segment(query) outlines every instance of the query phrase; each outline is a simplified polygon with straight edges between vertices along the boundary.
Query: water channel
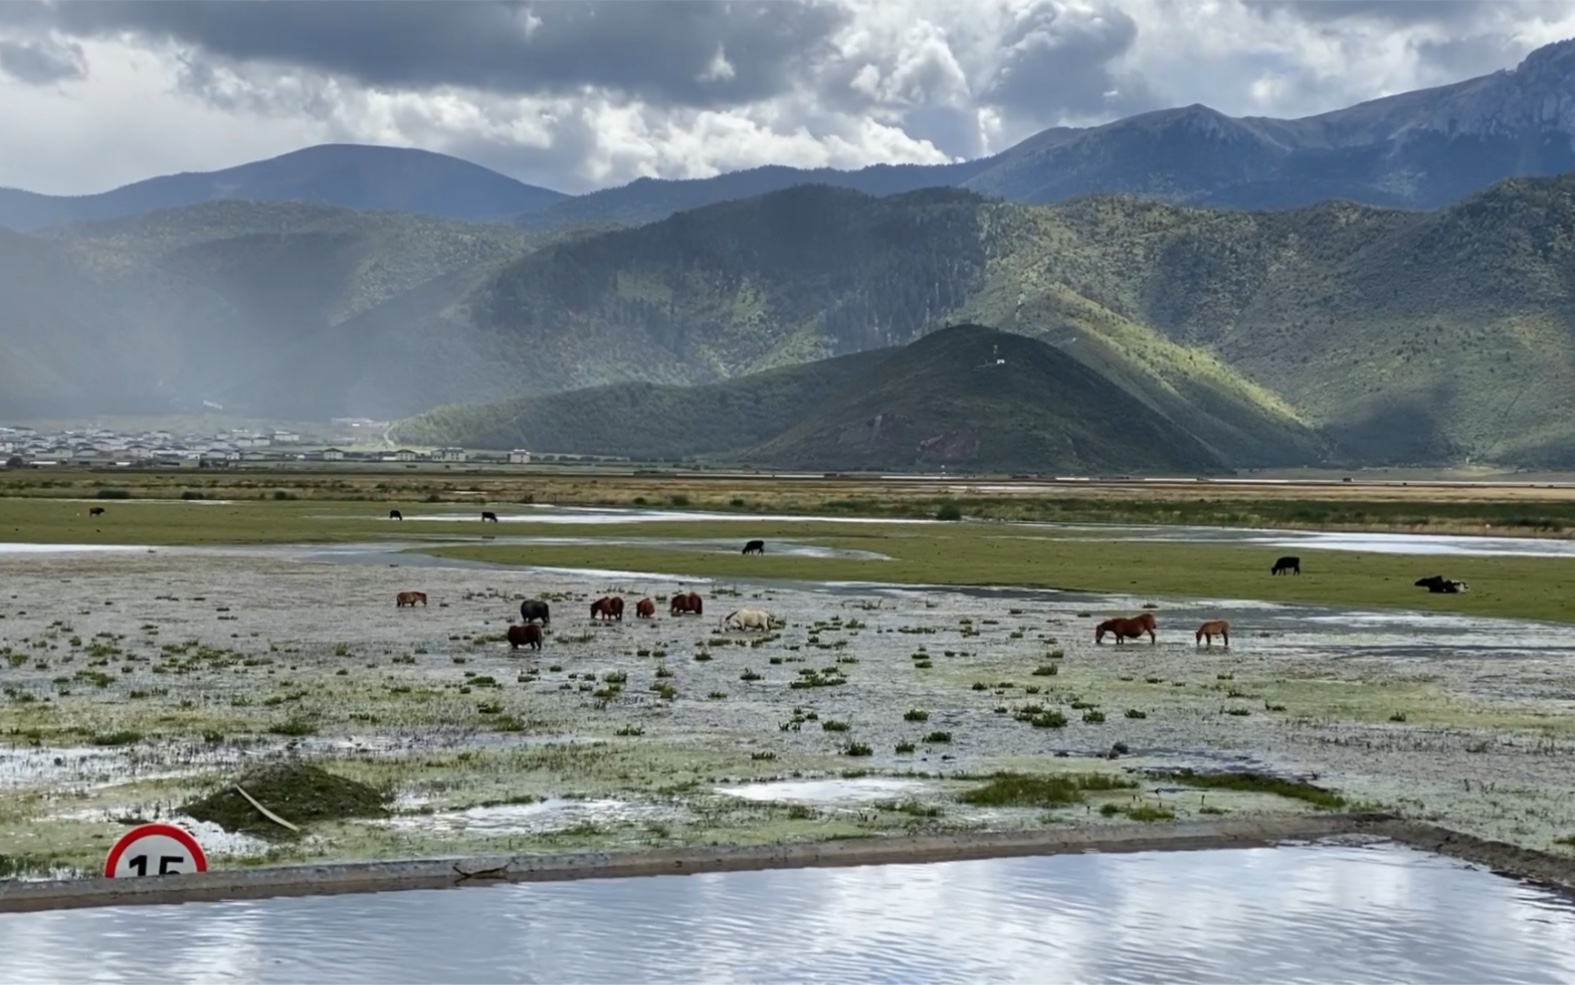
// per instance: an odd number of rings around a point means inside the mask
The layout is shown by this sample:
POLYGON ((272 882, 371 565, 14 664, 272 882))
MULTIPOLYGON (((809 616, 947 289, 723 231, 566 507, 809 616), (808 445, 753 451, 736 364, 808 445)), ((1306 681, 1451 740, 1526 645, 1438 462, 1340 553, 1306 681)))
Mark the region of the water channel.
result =
POLYGON ((160 906, 119 907, 0 915, 0 947, 7 979, 32 982, 761 982, 1568 982, 1575 979, 1575 905, 1550 892, 1399 846, 1344 844, 1166 853, 1090 854, 933 864, 745 872, 160 906))

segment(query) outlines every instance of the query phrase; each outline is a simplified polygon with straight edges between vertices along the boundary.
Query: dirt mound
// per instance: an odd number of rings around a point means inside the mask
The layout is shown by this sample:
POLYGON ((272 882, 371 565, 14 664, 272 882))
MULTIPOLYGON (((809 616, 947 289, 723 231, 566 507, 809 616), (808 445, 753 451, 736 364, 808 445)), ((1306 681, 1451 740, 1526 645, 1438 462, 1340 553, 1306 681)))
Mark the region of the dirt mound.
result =
POLYGON ((273 839, 287 839, 299 834, 269 817, 251 801, 300 828, 318 821, 388 817, 393 792, 333 774, 310 764, 289 761, 255 768, 210 794, 185 805, 181 811, 196 820, 214 822, 226 830, 273 839))

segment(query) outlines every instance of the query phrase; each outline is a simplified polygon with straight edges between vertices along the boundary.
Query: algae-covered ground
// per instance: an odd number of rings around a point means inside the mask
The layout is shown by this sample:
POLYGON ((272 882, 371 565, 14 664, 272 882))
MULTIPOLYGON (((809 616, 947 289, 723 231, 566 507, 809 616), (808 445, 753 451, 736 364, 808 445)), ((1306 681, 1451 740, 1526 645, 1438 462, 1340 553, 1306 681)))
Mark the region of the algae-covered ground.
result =
MULTIPOLYGON (((1575 683, 1562 627, 1442 614, 1363 612, 1265 602, 1203 603, 1156 597, 808 584, 760 579, 685 582, 706 597, 706 616, 635 618, 604 626, 589 619, 588 601, 608 592, 661 599, 681 586, 662 577, 506 569, 396 555, 333 564, 307 550, 158 551, 0 555, 0 865, 25 876, 96 868, 115 835, 135 820, 174 817, 193 828, 215 864, 859 837, 886 833, 1272 814, 1378 806, 1542 850, 1575 832, 1575 719, 1569 714, 1575 683), (187 819, 182 807, 225 788, 248 768, 297 758, 390 794, 391 816, 310 821, 298 835, 253 823, 244 834, 187 819), (552 599, 554 618, 541 654, 510 650, 501 635, 525 596, 552 599), (1155 605, 1161 643, 1094 646, 1093 622, 1155 605), (764 607, 787 622, 770 636, 719 631, 720 616, 739 606, 764 607), (1154 770, 1250 770, 1305 781, 1301 786, 1160 778, 1154 770), (1231 649, 1194 647, 1195 624, 1220 615, 1233 621, 1231 649), (430 606, 396 610, 395 592, 425 590, 430 606)), ((288 805, 263 804, 290 821, 288 805)))

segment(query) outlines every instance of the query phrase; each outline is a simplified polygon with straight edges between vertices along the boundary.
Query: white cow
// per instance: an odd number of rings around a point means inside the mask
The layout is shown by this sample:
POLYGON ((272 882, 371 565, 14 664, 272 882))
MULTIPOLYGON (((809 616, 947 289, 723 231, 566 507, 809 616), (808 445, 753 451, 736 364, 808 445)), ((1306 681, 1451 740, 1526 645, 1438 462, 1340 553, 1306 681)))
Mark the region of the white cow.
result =
POLYGON ((741 609, 728 614, 723 621, 723 627, 727 629, 737 629, 741 631, 758 630, 765 632, 770 630, 775 625, 781 625, 780 621, 764 610, 741 609))

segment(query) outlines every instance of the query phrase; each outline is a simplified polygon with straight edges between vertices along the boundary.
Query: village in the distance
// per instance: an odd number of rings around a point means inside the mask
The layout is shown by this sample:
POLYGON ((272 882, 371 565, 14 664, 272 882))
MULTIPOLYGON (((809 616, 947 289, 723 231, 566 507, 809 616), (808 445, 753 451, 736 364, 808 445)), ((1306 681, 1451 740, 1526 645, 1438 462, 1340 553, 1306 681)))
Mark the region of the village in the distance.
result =
POLYGON ((51 467, 204 468, 320 462, 457 463, 529 464, 533 458, 528 450, 480 452, 458 447, 415 449, 393 446, 386 437, 390 422, 359 418, 336 418, 322 425, 291 430, 268 428, 216 428, 208 430, 119 430, 106 427, 36 427, 0 425, 0 457, 8 468, 51 467))

